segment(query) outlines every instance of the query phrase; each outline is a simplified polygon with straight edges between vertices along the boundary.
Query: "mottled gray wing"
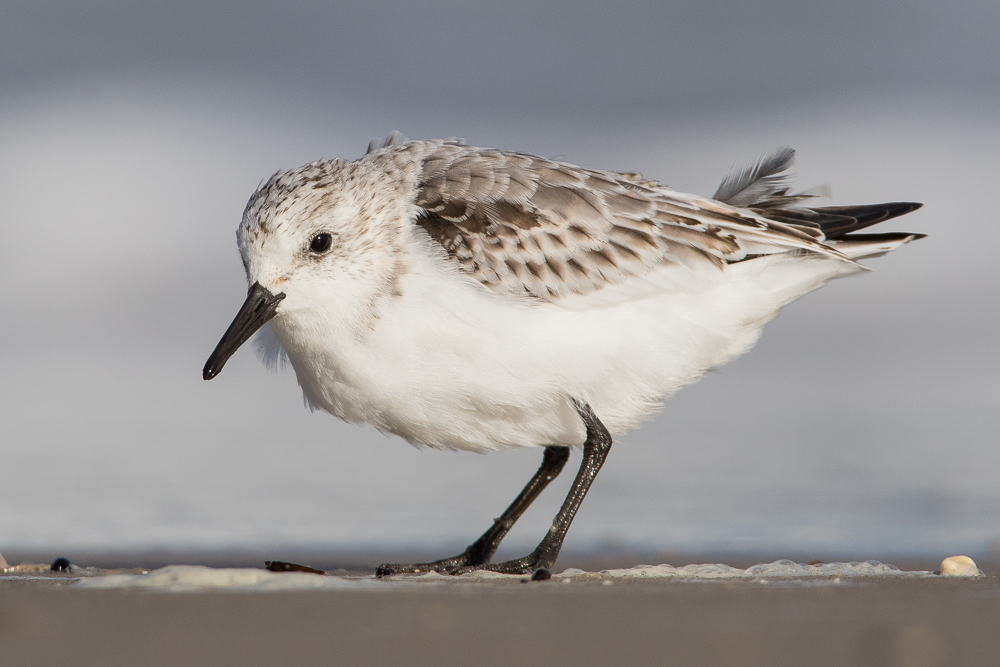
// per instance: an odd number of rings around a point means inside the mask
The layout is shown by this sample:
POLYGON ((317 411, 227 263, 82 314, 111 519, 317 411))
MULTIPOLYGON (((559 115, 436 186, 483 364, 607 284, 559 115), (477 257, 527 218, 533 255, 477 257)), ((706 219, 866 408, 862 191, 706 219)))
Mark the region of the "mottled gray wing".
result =
POLYGON ((421 162, 416 204, 423 210, 416 220, 461 268, 495 291, 554 300, 574 294, 586 294, 649 272, 666 263, 723 270, 725 264, 753 255, 804 249, 844 258, 836 251, 818 242, 824 237, 816 227, 770 221, 755 212, 680 193, 636 175, 586 169, 530 155, 465 146, 455 141, 415 142, 399 149, 411 152, 421 162))

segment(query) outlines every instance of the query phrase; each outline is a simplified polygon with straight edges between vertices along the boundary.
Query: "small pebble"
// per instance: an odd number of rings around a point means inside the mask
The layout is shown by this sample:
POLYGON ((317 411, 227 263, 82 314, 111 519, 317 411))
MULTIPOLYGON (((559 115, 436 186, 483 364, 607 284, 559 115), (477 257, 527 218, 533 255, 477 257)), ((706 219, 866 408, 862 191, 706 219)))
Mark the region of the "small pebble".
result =
POLYGON ((69 570, 71 566, 70 562, 67 558, 63 557, 59 557, 53 561, 50 567, 50 571, 57 572, 64 572, 69 570))
POLYGON ((979 576, 979 571, 977 566, 971 558, 963 555, 956 555, 944 559, 941 564, 940 570, 941 576, 979 576))

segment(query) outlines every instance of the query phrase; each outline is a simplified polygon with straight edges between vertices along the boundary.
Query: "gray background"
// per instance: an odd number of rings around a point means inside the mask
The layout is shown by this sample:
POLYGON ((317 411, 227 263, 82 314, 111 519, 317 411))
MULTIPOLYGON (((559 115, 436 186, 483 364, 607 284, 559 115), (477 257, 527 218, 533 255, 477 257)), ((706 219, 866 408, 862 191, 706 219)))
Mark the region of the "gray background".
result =
MULTIPOLYGON (((211 384, 201 381, 200 368, 242 301, 246 288, 233 236, 246 200, 262 177, 320 157, 358 157, 370 139, 397 128, 412 137, 462 136, 473 144, 522 150, 595 167, 642 172, 680 189, 710 195, 727 169, 780 144, 799 149, 798 186, 832 185, 833 204, 916 199, 926 208, 886 227, 932 235, 872 264, 877 271, 828 286, 792 305, 770 326, 753 352, 676 396, 655 420, 619 441, 572 529, 567 546, 808 551, 851 555, 983 552, 1000 541, 997 346, 997 180, 1000 175, 1000 5, 993 0, 893 2, 483 3, 344 4, 320 2, 35 2, 3 2, 0 24, 0 283, 3 287, 0 327, 0 549, 283 546, 447 549, 468 543, 504 507, 539 463, 540 451, 479 455, 429 452, 305 409, 292 373, 270 375, 247 348, 211 384)), ((506 553, 538 541, 568 486, 567 474, 517 526, 506 553)))

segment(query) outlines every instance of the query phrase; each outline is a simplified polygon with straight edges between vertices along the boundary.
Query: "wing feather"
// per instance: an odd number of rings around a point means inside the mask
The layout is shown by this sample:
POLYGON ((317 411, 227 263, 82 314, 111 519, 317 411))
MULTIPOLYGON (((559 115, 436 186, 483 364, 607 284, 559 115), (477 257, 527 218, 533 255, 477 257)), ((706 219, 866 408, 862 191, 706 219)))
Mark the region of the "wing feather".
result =
POLYGON ((754 165, 730 172, 723 180, 712 199, 728 203, 733 206, 748 207, 755 204, 761 206, 775 197, 781 198, 788 192, 784 186, 788 171, 794 162, 796 152, 789 147, 783 147, 761 157, 754 165))
MULTIPOLYGON (((666 263, 725 271, 725 265, 758 254, 805 250, 848 261, 840 252, 822 243, 824 237, 819 225, 793 219, 773 220, 757 211, 678 192, 637 175, 587 169, 531 155, 465 146, 459 140, 438 140, 386 147, 386 152, 405 152, 419 164, 415 204, 420 208, 416 223, 441 245, 458 266, 494 291, 554 300, 576 294, 586 294, 645 275, 666 263)), ((775 174, 786 169, 790 156, 783 153, 780 158, 758 164, 754 172, 729 184, 736 199, 775 194, 775 174)))

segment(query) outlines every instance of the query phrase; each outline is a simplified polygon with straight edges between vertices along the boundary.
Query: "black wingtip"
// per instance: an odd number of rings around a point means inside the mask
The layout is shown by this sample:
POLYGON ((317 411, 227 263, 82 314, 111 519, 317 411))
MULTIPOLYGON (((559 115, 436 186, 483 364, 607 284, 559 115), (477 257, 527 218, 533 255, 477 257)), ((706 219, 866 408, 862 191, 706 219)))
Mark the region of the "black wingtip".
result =
POLYGON ((917 202, 894 202, 883 205, 888 209, 889 214, 887 219, 904 215, 917 210, 923 207, 923 203, 917 202))
POLYGON ((834 240, 883 222, 912 212, 922 207, 923 203, 913 202, 888 202, 884 203, 864 205, 819 207, 812 209, 813 215, 810 219, 814 221, 824 233, 827 240, 834 240))

